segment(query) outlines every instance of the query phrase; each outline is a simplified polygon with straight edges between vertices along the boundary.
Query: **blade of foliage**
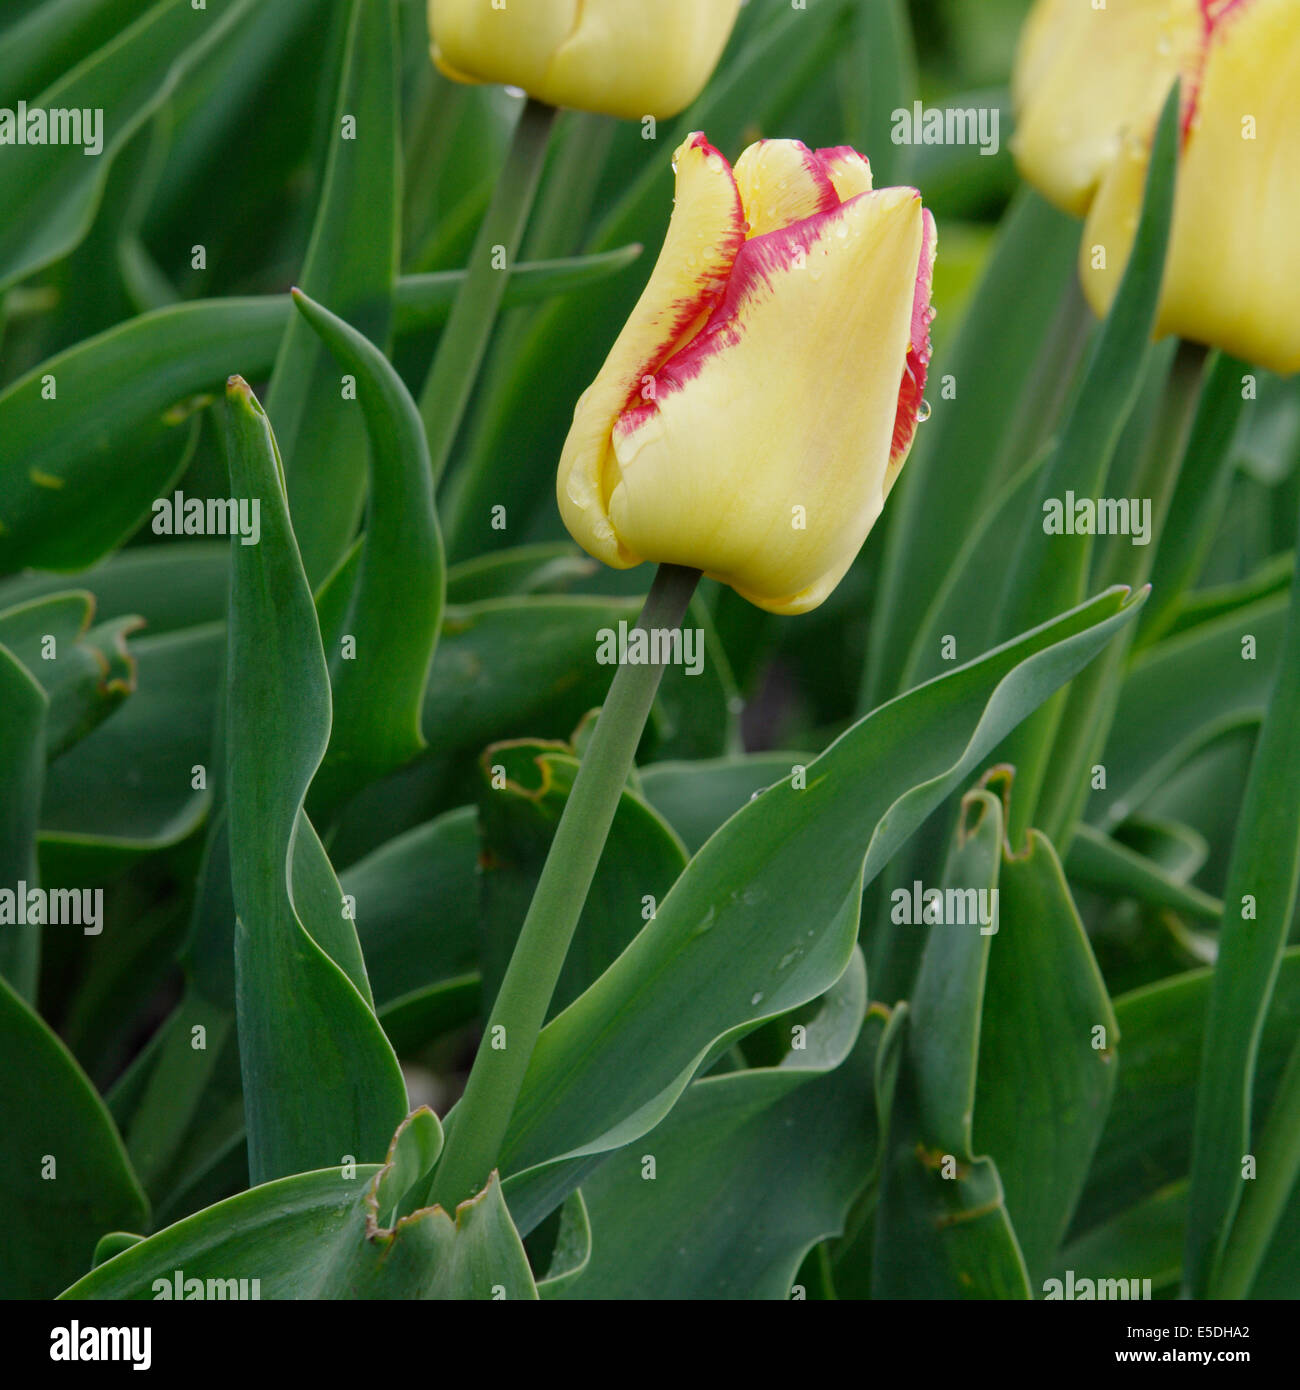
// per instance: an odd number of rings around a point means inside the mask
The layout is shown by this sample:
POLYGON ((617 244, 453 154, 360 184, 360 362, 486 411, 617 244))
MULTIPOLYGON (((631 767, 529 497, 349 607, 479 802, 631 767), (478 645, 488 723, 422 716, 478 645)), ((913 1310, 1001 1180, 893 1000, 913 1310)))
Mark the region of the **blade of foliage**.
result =
MULTIPOLYGON (((391 335, 392 300, 398 271, 401 187, 395 0, 352 0, 326 170, 311 240, 299 283, 314 299, 330 305, 368 341, 386 348, 391 335)), ((274 422, 288 480, 291 510, 307 576, 314 585, 331 569, 355 533, 366 482, 366 432, 352 402, 345 399, 336 366, 310 319, 292 318, 286 331, 267 392, 267 411, 274 422)))
POLYGON ((562 1158, 603 1153, 644 1132, 666 1113, 704 1059, 729 1039, 824 992, 844 969, 855 938, 863 874, 870 880, 1001 736, 1100 649, 1135 607, 1117 590, 882 709, 856 725, 807 769, 806 780, 783 782, 747 805, 694 857, 653 920, 594 986, 542 1031, 503 1152, 504 1171, 516 1177, 509 1194, 520 1229, 531 1229, 534 1200, 546 1210, 564 1196, 565 1176, 544 1171, 562 1158), (518 1177, 534 1167, 543 1171, 523 1180, 545 1196, 525 1199, 518 1177), (802 904, 796 923, 783 908, 792 900, 802 904), (852 799, 841 794, 845 785, 860 789, 852 799))
POLYGON ((145 1227, 149 1209, 110 1116, 90 1083, 60 1040, 4 980, 0 980, 0 1051, 6 1082, 0 1094, 0 1157, 4 1161, 9 1208, 5 1240, 0 1245, 0 1292, 7 1298, 48 1298, 90 1266, 97 1239, 107 1231, 145 1227))
MULTIPOLYGON (((6 791, 0 802, 0 886, 17 896, 23 884, 38 887, 39 877, 36 855, 36 830, 45 769, 44 742, 49 700, 38 682, 8 648, 0 644, 0 705, 5 713, 0 723, 0 780, 6 791)), ((21 1000, 35 1001, 41 932, 39 924, 10 922, 0 928, 0 975, 8 980, 21 1000)))
POLYGON ((1292 920, 1300 877, 1300 745, 1294 734, 1300 718, 1300 591, 1293 593, 1273 694, 1258 741, 1240 813, 1229 866, 1197 1100, 1184 1286, 1192 1296, 1204 1296, 1216 1287, 1219 1263, 1243 1189, 1242 1161, 1251 1151, 1251 1110, 1260 1038, 1292 920))
POLYGON ((251 0, 214 0, 202 10, 195 10, 188 0, 161 0, 90 58, 30 101, 32 108, 102 111, 102 151, 97 158, 69 158, 65 146, 54 144, 7 145, 0 161, 0 205, 7 209, 0 231, 0 289, 26 278, 71 250, 89 230, 114 158, 181 80, 251 10, 251 0))
POLYGON ((334 709, 329 750, 313 784, 311 805, 316 814, 325 814, 348 795, 409 761, 426 746, 420 725, 424 691, 441 621, 445 580, 442 545, 433 503, 433 485, 427 445, 416 405, 389 362, 357 330, 298 293, 294 301, 341 366, 354 375, 370 441, 369 457, 372 474, 364 544, 343 625, 355 648, 352 655, 335 649, 329 657, 334 709))
POLYGON ((353 1157, 369 1161, 382 1154, 406 1107, 401 1071, 372 1010, 359 947, 328 859, 301 807, 328 742, 330 719, 328 678, 314 610, 290 525, 279 460, 266 416, 242 382, 232 382, 229 394, 229 455, 233 493, 259 498, 264 525, 259 546, 233 544, 229 640, 228 747, 230 862, 236 911, 236 995, 251 1173, 254 1183, 353 1157), (286 1019, 283 1001, 294 1000, 294 1013, 286 1019))
POLYGON ((241 1286, 263 1299, 534 1299, 537 1295, 520 1240, 511 1223, 496 1178, 451 1218, 440 1208, 410 1209, 410 1197, 441 1149, 441 1129, 432 1111, 417 1110, 397 1129, 384 1166, 351 1164, 273 1181, 199 1212, 114 1256, 64 1292, 62 1298, 132 1300, 194 1296, 236 1297, 241 1286), (211 1280, 230 1293, 206 1293, 211 1280))
POLYGON ((590 1263, 557 1297, 592 1299, 786 1299, 805 1253, 817 1240, 839 1233, 876 1146, 871 1074, 874 1049, 866 1040, 855 1048, 866 1010, 866 976, 860 952, 855 952, 843 977, 824 998, 816 1015, 785 1028, 788 1049, 778 1064, 695 1080, 664 1122, 640 1145, 620 1150, 587 1179, 582 1190, 593 1229, 590 1263))
MULTIPOLYGON (((908 1020, 906 1053, 890 1126, 890 1145, 875 1222, 872 1292, 882 1298, 1030 1298, 1024 1260, 1011 1223, 995 1159, 975 1154, 972 1137, 981 1028, 992 937, 973 920, 962 927, 931 925, 908 1020)), ((945 872, 943 891, 996 893, 1002 856, 1002 806, 990 791, 975 791, 964 800, 963 815, 945 872)))

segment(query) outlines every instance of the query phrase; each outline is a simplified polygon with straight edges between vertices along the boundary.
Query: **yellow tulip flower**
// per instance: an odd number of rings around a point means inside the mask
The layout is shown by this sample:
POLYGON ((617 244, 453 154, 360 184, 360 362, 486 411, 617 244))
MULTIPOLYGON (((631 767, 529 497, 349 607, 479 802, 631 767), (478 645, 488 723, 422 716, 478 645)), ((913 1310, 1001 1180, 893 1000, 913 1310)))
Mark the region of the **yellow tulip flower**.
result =
POLYGON ((1138 221, 1156 118, 1172 83, 1181 76, 1184 94, 1182 159, 1158 330, 1207 344, 1287 375, 1300 369, 1300 198, 1300 2, 1296 0, 1110 0, 1100 9, 1091 0, 1038 0, 1025 26, 1013 84, 1018 126, 1013 148, 1023 175, 1058 206, 1088 218, 1080 257, 1084 294, 1099 314, 1107 313, 1130 255, 1138 221))
POLYGON ((701 134, 692 135, 676 152, 676 209, 650 282, 594 383, 581 397, 560 464, 557 491, 563 519, 573 537, 594 557, 618 569, 650 560, 700 569, 766 610, 793 615, 821 604, 845 574, 873 526, 909 452, 922 411, 929 356, 930 292, 936 239, 933 219, 910 187, 871 191, 870 165, 851 148, 812 151, 797 141, 769 140, 751 146, 733 167, 701 134))
POLYGON ((742 0, 529 0, 428 0, 433 59, 444 74, 457 81, 501 83, 516 86, 545 103, 632 119, 673 117, 696 99, 712 74, 734 26, 742 0))

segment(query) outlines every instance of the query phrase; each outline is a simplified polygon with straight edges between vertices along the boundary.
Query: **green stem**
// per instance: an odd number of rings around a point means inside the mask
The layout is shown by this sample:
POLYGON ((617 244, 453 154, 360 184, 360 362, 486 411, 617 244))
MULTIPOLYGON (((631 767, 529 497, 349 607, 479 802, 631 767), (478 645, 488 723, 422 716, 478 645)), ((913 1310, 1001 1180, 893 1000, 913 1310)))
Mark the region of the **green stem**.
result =
MULTIPOLYGON (((498 1162, 501 1146, 566 956, 592 882, 664 669, 662 664, 622 664, 618 669, 577 775, 476 1056, 463 1097, 456 1106, 445 1149, 433 1177, 430 1199, 450 1211, 482 1186, 498 1162)), ((678 628, 701 576, 696 570, 663 564, 658 571, 636 626, 644 630, 678 628)))
POLYGON ((1256 1179, 1245 1184, 1241 1203, 1209 1296, 1227 1299, 1242 1299, 1248 1296, 1300 1174, 1300 1042, 1290 1056, 1256 1152, 1256 1179))
POLYGON ((553 108, 529 98, 521 114, 491 202, 472 251, 468 273, 442 337, 420 400, 420 411, 428 439, 435 483, 445 470, 492 333, 519 248, 538 185, 556 112, 553 108), (506 269, 494 264, 497 247, 505 249, 506 269))

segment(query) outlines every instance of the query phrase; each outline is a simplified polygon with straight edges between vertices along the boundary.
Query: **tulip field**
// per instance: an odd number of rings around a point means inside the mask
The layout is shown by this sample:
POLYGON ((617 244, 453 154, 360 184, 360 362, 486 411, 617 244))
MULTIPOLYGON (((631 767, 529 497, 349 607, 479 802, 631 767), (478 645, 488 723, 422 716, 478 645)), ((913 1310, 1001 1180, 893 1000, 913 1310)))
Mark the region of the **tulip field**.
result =
POLYGON ((38 1361, 115 1360, 166 1372, 195 1355, 109 1303, 383 1300, 1123 1302, 1090 1347, 1110 1360, 1179 1300, 1160 1354, 1193 1364, 1226 1358, 1265 1300, 1300 1298, 1300 603, 1293 597, 1300 472, 1300 13, 1296 0, 84 0, 80 0, 6 0, 0 11, 0 1196, 0 1299, 44 1301, 38 1361))

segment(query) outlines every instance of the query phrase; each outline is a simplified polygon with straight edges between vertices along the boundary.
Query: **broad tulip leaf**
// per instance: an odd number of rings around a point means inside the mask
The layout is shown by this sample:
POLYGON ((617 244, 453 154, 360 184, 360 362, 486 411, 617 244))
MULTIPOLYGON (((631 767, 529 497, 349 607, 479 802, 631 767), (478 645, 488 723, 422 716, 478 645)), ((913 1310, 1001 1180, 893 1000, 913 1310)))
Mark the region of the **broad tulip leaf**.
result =
MULTIPOLYGON (((136 615, 143 619, 150 639, 180 629, 224 620, 229 583, 229 544, 225 541, 189 541, 173 544, 162 544, 119 551, 77 577, 76 586, 93 595, 96 615, 102 623, 136 615)), ((68 580, 60 575, 30 572, 0 582, 0 603, 15 606, 68 591, 68 580)))
POLYGON ((1103 828, 1113 828, 1135 810, 1216 732, 1264 710, 1277 672, 1288 602, 1281 597, 1266 600, 1154 644, 1139 654, 1125 679, 1116 715, 1102 760, 1107 769, 1107 788, 1094 794, 1088 805, 1088 820, 1103 828), (1203 678, 1206 670, 1216 673, 1213 681, 1203 678))
POLYGON ((689 853, 695 854, 717 829, 754 796, 790 776, 814 760, 813 754, 762 753, 740 757, 709 760, 655 763, 639 771, 640 791, 680 836, 689 853))
POLYGON ((144 1228, 149 1209, 110 1116, 83 1072, 58 1038, 4 981, 0 979, 0 1050, 6 1082, 0 1094, 0 1159, 4 1164, 8 1202, 6 1238, 0 1245, 0 1294, 9 1299, 48 1298, 90 1266, 98 1238, 110 1230, 144 1228))
POLYGON ((1091 826, 1080 826, 1072 841, 1065 866, 1071 881, 1112 896, 1130 896, 1145 904, 1190 914, 1197 917, 1217 919, 1223 910, 1223 903, 1188 884, 1181 882, 1157 863, 1091 826))
MULTIPOLYGON (((0 799, 0 886, 17 895, 20 884, 39 885, 36 852, 36 829, 45 768, 45 728, 49 705, 48 697, 29 671, 6 647, 0 644, 0 705, 5 712, 0 724, 0 780, 6 791, 0 799)), ((33 1001, 36 995, 41 929, 37 924, 9 922, 0 928, 0 975, 9 981, 20 999, 33 1001)))
POLYGON ((542 1030, 501 1156, 516 1220, 525 1231, 552 1208, 597 1156, 646 1132, 665 1115, 702 1063, 728 1040, 825 992, 845 969, 856 935, 861 888, 1013 725, 1088 661, 1135 610, 1125 591, 1114 591, 883 708, 855 725, 807 769, 806 787, 781 782, 742 809, 697 853, 654 918, 595 985, 542 1030))
POLYGON ((520 1239, 513 1227, 495 1177, 477 1197, 459 1207, 454 1220, 440 1208, 410 1209, 410 1197, 441 1148, 441 1131, 433 1112, 421 1109, 402 1122, 383 1166, 363 1165, 310 1172, 265 1184, 199 1212, 124 1250, 62 1293, 64 1299, 144 1300, 157 1298, 255 1296, 265 1299, 535 1299, 537 1294, 520 1239), (227 1292, 205 1292, 212 1279, 227 1292))
POLYGON ((120 705, 135 688, 136 667, 126 647, 126 636, 140 626, 140 619, 127 617, 91 630, 94 599, 85 592, 67 592, 0 612, 0 640, 42 686, 50 702, 44 733, 46 756, 52 760, 90 732, 120 705))
POLYGON ((372 1010, 359 945, 326 853, 301 807, 329 740, 330 714, 328 677, 314 608, 288 517, 278 454, 265 414, 242 382, 233 381, 229 393, 229 458, 233 493, 259 499, 263 526, 259 546, 233 544, 229 638, 228 755, 230 862, 236 912, 236 999, 251 1175, 254 1183, 343 1161, 346 1154, 367 1162, 381 1156, 406 1107, 405 1085, 394 1055, 372 1010))
POLYGON ((1213 541, 1213 535, 1227 502, 1235 461, 1232 445, 1245 408, 1244 380, 1250 371, 1244 364, 1224 354, 1215 354, 1208 368, 1189 442, 1152 567, 1153 602, 1145 613, 1136 639, 1145 644, 1159 636, 1168 626, 1185 591, 1191 588, 1213 541))
MULTIPOLYGON (((392 304, 398 270, 400 218, 400 150, 395 0, 350 0, 337 97, 330 132, 328 163, 300 284, 314 299, 330 305, 368 341, 386 349, 391 338, 392 304)), ((364 422, 341 388, 339 368, 310 321, 295 316, 288 325, 268 388, 266 405, 285 464, 291 509, 305 570, 313 586, 329 573, 354 534, 362 508, 366 481, 366 424, 373 432, 374 386, 364 422)), ((387 461, 376 461, 377 477, 393 467, 391 452, 387 461)))
POLYGON ((355 903, 358 932, 375 998, 382 1007, 431 984, 457 979, 477 969, 479 954, 479 841, 476 811, 471 806, 450 812, 389 842, 339 875, 343 890, 355 903))
POLYGON ((140 12, 139 0, 46 0, 2 30, 4 44, 0 45, 0 106, 13 109, 19 99, 30 98, 119 34, 140 12))
MULTIPOLYGON (((884 1298, 1029 1298, 1024 1260, 1012 1226, 996 1161, 973 1149, 972 1127, 977 1105, 977 1071, 990 951, 995 938, 974 920, 963 925, 931 924, 907 1023, 905 1059, 889 1129, 889 1148, 875 1221, 875 1244, 871 1267, 873 1296, 884 1298)), ((1003 818, 1000 800, 987 790, 969 794, 945 872, 944 892, 996 893, 1003 850, 1003 818)))
POLYGON ((342 627, 356 646, 350 654, 334 648, 329 657, 334 710, 329 749, 312 785, 311 806, 322 816, 351 794, 415 757, 426 746, 420 724, 424 692, 439 630, 445 584, 442 545, 435 513, 429 452, 418 410, 398 375, 376 347, 340 319, 300 295, 295 297, 301 312, 344 370, 354 376, 369 438, 371 480, 365 538, 342 627))
MULTIPOLYGON (((1061 1297, 1072 1286, 1077 1289, 1081 1280, 1151 1280, 1151 1290, 1156 1296, 1167 1295, 1177 1288, 1181 1273, 1186 1215, 1187 1182, 1183 1180, 1158 1191, 1071 1242, 1060 1252, 1051 1276, 1061 1282, 1061 1297)), ((1103 1297, 1094 1285, 1094 1297, 1103 1297)), ((1129 1296, 1147 1296, 1140 1291, 1129 1296)))
MULTIPOLYGON (((182 432, 194 400, 215 389, 235 369, 252 381, 267 377, 294 312, 289 295, 197 301, 146 313, 63 351, 0 391, 0 428, 11 454, 26 466, 0 479, 0 574, 30 565, 69 570, 90 565, 137 528, 180 469, 189 433, 182 432), (57 397, 49 399, 46 377, 53 378, 57 397), (160 440, 156 447, 143 448, 145 438, 160 440)), ((635 245, 596 255, 514 267, 506 293, 506 305, 529 302, 596 284, 626 267, 640 250, 635 245)), ((464 271, 401 279, 397 286, 396 325, 400 332, 439 324, 448 316, 464 271)), ((120 561, 145 564, 144 556, 123 556, 120 561)))
POLYGON ((605 628, 616 630, 620 621, 633 625, 640 607, 637 601, 567 597, 526 597, 494 600, 446 609, 443 634, 425 698, 424 730, 434 752, 468 748, 477 752, 491 742, 514 736, 566 737, 589 710, 603 703, 614 670, 596 664, 598 631, 605 628))
POLYGON ((176 843, 191 834, 206 814, 211 794, 205 787, 212 774, 212 697, 222 669, 225 631, 218 625, 207 625, 156 637, 133 637, 131 651, 136 664, 137 690, 123 705, 48 768, 41 818, 41 858, 46 871, 72 881, 99 878, 155 849, 176 843), (196 767, 208 771, 203 784, 196 785, 196 767))
POLYGON ((1189 1295, 1203 1298, 1217 1290, 1220 1261, 1243 1190, 1242 1158, 1252 1151, 1252 1107, 1261 1035, 1292 924, 1300 875, 1300 743, 1294 735, 1300 716, 1300 588, 1293 592, 1273 693, 1255 751, 1241 808, 1229 865, 1205 1037, 1194 1136, 1184 1288, 1189 1295))
POLYGON ((213 0, 204 10, 194 10, 188 0, 159 0, 110 43, 43 92, 27 94, 31 109, 71 109, 102 112, 102 150, 95 158, 70 158, 66 146, 54 143, 7 145, 0 159, 0 204, 6 208, 5 224, 0 230, 0 289, 28 277, 73 249, 89 230, 113 162, 130 138, 171 94, 178 82, 226 37, 251 7, 251 0, 213 0))
POLYGON ((976 1151, 994 1157, 1005 1189, 1007 1207, 1034 1287, 1040 1285, 1073 1214, 1107 1116, 1119 1067, 1116 1055, 1120 1034, 1113 1010, 1054 848, 1038 831, 1031 831, 1023 853, 1005 855, 999 878, 999 930, 991 946, 980 1047, 974 1137, 976 1151))
POLYGON ((597 1299, 787 1299, 804 1254, 817 1240, 839 1233, 876 1147, 871 1075, 874 1048, 866 1037, 856 1048, 867 1004, 865 967, 857 951, 843 977, 822 1000, 818 1014, 786 1032, 787 1043, 804 1031, 778 1064, 693 1081, 671 1113, 642 1144, 620 1150, 587 1179, 582 1190, 592 1228, 592 1256, 580 1275, 552 1297, 597 1299), (654 1159, 653 1182, 645 1179, 647 1159, 654 1159))

